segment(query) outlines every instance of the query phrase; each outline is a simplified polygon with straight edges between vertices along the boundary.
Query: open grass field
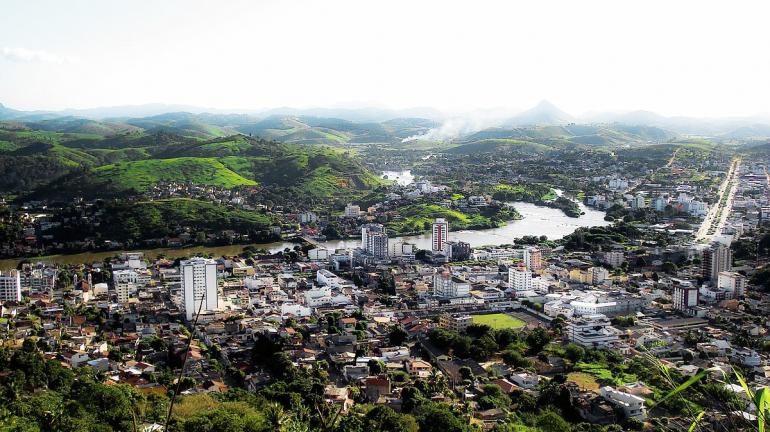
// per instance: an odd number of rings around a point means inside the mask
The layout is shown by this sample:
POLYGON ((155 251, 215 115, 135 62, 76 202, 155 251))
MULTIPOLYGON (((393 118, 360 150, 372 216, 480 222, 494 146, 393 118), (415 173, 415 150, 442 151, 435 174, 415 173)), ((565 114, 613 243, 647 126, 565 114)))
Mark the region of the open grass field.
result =
POLYGON ((506 314, 498 313, 500 314, 494 314, 474 315, 472 316, 474 324, 480 324, 487 325, 493 329, 522 328, 527 324, 524 321, 506 314))
POLYGON ((567 380, 576 383, 580 389, 587 391, 598 391, 600 387, 599 383, 596 380, 593 375, 583 372, 572 372, 567 375, 567 380))

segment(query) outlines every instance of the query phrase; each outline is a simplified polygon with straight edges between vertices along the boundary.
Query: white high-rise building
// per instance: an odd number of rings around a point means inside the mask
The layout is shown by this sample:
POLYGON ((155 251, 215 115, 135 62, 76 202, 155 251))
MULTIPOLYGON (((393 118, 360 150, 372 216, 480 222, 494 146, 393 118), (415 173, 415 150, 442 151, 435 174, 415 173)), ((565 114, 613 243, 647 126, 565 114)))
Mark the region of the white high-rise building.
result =
POLYGON ((434 275, 434 295, 438 297, 448 298, 467 297, 470 293, 470 283, 460 278, 453 276, 449 271, 444 271, 434 275))
POLYGON ((444 244, 447 240, 448 226, 446 219, 441 218, 437 218, 432 225, 432 251, 443 251, 444 244))
POLYGON ((515 291, 519 292, 524 291, 528 291, 532 290, 533 286, 532 281, 532 274, 527 268, 523 266, 513 267, 509 268, 509 283, 513 289, 515 291))
POLYGON ((193 259, 181 261, 180 266, 180 271, 183 305, 187 320, 192 320, 194 316, 200 308, 207 311, 214 311, 218 309, 218 304, 217 265, 215 260, 202 258, 193 258, 193 259))
POLYGON ((20 302, 22 298, 21 293, 21 285, 20 272, 16 270, 12 270, 6 274, 0 273, 0 301, 11 301, 20 302))
POLYGON ((730 293, 730 298, 741 298, 745 296, 746 277, 736 272, 729 272, 725 271, 719 273, 717 287, 720 289, 725 290, 726 293, 730 293))
POLYGON ((378 258, 384 258, 388 256, 388 237, 382 224, 368 224, 363 226, 362 227, 362 239, 361 248, 371 255, 378 258))

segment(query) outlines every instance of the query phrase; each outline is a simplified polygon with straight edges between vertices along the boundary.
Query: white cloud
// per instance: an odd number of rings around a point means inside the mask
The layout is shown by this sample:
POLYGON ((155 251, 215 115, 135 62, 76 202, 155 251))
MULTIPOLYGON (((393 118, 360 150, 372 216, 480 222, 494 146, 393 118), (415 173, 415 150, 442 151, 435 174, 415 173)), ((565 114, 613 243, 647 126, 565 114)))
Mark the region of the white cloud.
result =
POLYGON ((0 58, 11 61, 18 62, 53 63, 55 64, 70 63, 74 62, 74 58, 60 55, 41 50, 34 50, 18 47, 2 47, 0 50, 0 58))

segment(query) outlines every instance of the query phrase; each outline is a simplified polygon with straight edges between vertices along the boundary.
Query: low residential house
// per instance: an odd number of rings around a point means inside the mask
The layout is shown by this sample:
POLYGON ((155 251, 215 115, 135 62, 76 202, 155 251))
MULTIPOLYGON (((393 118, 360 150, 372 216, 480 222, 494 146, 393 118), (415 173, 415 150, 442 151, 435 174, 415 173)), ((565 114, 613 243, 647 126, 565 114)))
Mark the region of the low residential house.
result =
POLYGON ((425 378, 430 376, 433 368, 431 364, 426 361, 419 359, 414 359, 406 361, 406 367, 407 371, 410 375, 415 376, 421 378, 425 378))
POLYGON ((360 379, 365 378, 369 375, 369 369, 368 365, 364 364, 362 365, 345 365, 343 369, 343 374, 348 381, 356 381, 360 379))
POLYGON ((381 396, 389 395, 391 392, 391 385, 390 380, 386 377, 368 377, 363 380, 364 390, 367 400, 373 403, 377 402, 381 396))
POLYGON ((643 422, 647 416, 644 398, 617 390, 609 386, 605 386, 600 389, 600 395, 607 401, 619 408, 623 412, 625 419, 635 419, 643 422))
POLYGON ((90 360, 90 359, 87 353, 83 351, 68 351, 61 354, 64 360, 69 367, 74 369, 83 365, 90 360))
POLYGON ((352 406, 354 402, 349 396, 349 389, 346 387, 337 387, 333 385, 327 385, 324 391, 324 400, 328 403, 337 405, 341 405, 343 413, 346 413, 352 406))
POLYGON ((523 389, 532 389, 536 387, 539 383, 539 376, 534 373, 526 371, 510 374, 510 380, 519 387, 523 389))

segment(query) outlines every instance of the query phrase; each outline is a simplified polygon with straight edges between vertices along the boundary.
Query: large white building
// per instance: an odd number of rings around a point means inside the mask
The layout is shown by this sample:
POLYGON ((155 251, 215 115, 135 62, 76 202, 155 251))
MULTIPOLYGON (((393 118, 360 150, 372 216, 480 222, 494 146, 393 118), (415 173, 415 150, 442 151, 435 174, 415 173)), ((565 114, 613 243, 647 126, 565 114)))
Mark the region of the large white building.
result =
POLYGON ((218 303, 217 266, 216 261, 211 259, 197 258, 181 261, 180 265, 181 287, 183 306, 187 320, 192 320, 195 314, 201 309, 207 311, 214 311, 218 309, 218 303))
POLYGON ((635 419, 643 422, 646 418, 645 398, 638 396, 616 390, 608 386, 600 388, 600 395, 606 400, 622 410, 626 419, 635 419))
POLYGON ((470 283, 447 272, 442 272, 434 275, 434 295, 438 297, 448 298, 467 297, 470 295, 470 283))
POLYGON ((522 266, 518 267, 510 267, 509 270, 509 276, 508 274, 509 283, 513 290, 518 292, 525 291, 531 291, 533 286, 532 281, 532 273, 525 267, 522 266))
POLYGON ((586 347, 597 348, 611 348, 618 340, 618 332, 611 324, 609 318, 601 314, 584 316, 569 323, 567 327, 567 336, 570 341, 586 347))
POLYGON ((741 298, 745 295, 746 279, 741 273, 724 271, 719 273, 718 272, 717 288, 725 291, 729 296, 729 298, 741 298))
POLYGON ((17 302, 21 301, 21 283, 19 270, 12 270, 6 274, 0 273, 0 301, 13 301, 17 302))
POLYGON ((437 218, 432 225, 432 251, 443 251, 444 244, 447 240, 448 226, 446 219, 441 218, 437 218))
POLYGON ((384 258, 388 256, 388 237, 382 224, 368 224, 363 226, 362 227, 362 239, 361 248, 371 255, 378 258, 384 258))

